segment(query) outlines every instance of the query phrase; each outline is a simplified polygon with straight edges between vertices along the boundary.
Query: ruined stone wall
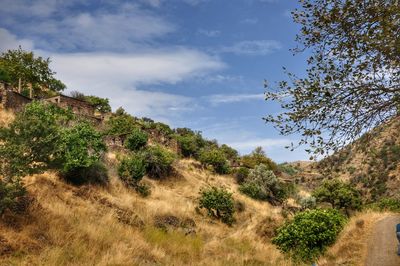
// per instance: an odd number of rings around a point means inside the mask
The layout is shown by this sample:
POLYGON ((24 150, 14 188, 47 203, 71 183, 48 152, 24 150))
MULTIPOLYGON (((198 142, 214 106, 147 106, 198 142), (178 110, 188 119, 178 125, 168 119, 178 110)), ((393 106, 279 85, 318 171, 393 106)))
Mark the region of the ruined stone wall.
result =
POLYGON ((57 105, 62 108, 66 109, 70 108, 73 112, 74 113, 78 115, 89 116, 90 118, 90 116, 94 117, 94 114, 95 110, 93 106, 84 101, 80 100, 70 97, 62 95, 58 96, 57 96, 46 99, 46 101, 53 103, 57 105))
POLYGON ((13 91, 11 87, 10 87, 6 84, 0 82, 0 107, 4 109, 14 110, 12 111, 17 112, 18 112, 22 110, 26 104, 30 103, 31 99, 22 95, 17 92, 13 91))

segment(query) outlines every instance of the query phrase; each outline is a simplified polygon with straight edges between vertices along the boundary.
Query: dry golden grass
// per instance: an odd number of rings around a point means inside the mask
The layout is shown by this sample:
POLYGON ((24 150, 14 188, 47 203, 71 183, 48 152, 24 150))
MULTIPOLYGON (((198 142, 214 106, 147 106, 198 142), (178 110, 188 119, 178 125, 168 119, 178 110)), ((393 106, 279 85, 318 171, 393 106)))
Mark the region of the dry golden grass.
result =
POLYGON ((322 266, 339 265, 346 265, 363 266, 368 250, 368 240, 377 221, 388 214, 369 211, 360 213, 351 218, 347 225, 340 235, 335 245, 330 248, 324 257, 320 259, 318 265, 322 266))
POLYGON ((0 108, 0 127, 3 126, 5 126, 12 122, 14 118, 14 114, 11 112, 1 109, 1 106, 0 108))
MULTIPOLYGON (((104 188, 88 186, 78 188, 64 183, 53 172, 25 178, 29 192, 36 199, 27 215, 8 217, 11 222, 0 224, 0 244, 7 248, 0 248, 0 265, 291 265, 272 244, 257 234, 257 228, 269 217, 278 219, 280 210, 265 203, 254 201, 239 194, 232 177, 215 176, 199 168, 196 162, 182 159, 176 166, 178 172, 177 176, 165 181, 146 180, 152 187, 152 195, 147 198, 141 198, 135 193, 124 187, 111 171, 110 185, 104 188), (207 185, 224 185, 234 193, 234 198, 245 204, 245 211, 236 214, 237 221, 232 228, 195 211, 199 189, 207 185), (165 232, 153 227, 154 215, 171 214, 181 218, 192 218, 196 224, 196 235, 186 235, 178 230, 165 232)), ((116 156, 109 154, 108 161, 112 164, 116 156)))

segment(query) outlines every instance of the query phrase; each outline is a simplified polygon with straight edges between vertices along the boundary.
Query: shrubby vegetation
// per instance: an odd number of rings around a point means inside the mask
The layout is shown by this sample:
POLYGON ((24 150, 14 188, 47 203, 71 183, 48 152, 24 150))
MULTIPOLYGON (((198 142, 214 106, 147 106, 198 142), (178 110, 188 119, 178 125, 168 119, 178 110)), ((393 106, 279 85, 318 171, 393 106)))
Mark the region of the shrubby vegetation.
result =
POLYGON ((360 210, 362 205, 361 195, 359 191, 349 184, 336 179, 331 180, 327 180, 322 183, 321 186, 314 190, 315 191, 311 194, 316 198, 317 202, 326 202, 331 204, 333 208, 346 211, 347 214, 349 210, 360 210))
POLYGON ((234 175, 235 179, 238 184, 242 184, 246 180, 249 175, 250 171, 248 168, 244 167, 240 167, 235 173, 234 175))
POLYGON ((311 263, 315 261, 320 255, 324 253, 328 246, 332 245, 335 242, 338 235, 344 227, 346 220, 344 216, 334 209, 317 209, 313 210, 309 210, 296 214, 292 220, 287 222, 277 230, 277 236, 272 241, 279 249, 291 256, 294 261, 299 261, 311 263))
POLYGON ((119 164, 118 169, 118 174, 122 181, 128 186, 134 187, 135 188, 142 179, 144 176, 146 172, 146 164, 142 157, 142 156, 135 154, 130 156, 129 156, 122 159, 119 164))
POLYGON ((285 190, 285 186, 276 176, 273 171, 269 170, 269 167, 263 164, 260 164, 251 170, 246 180, 241 184, 239 189, 242 193, 247 195, 252 198, 260 200, 268 201, 272 203, 278 203, 283 201, 288 195, 287 190, 285 190))
POLYGON ((261 164, 265 165, 268 169, 273 171, 277 173, 278 167, 272 160, 267 157, 264 151, 261 147, 257 147, 251 154, 247 155, 241 157, 241 165, 248 168, 253 169, 257 166, 261 164))
POLYGON ((377 202, 373 204, 372 203, 372 208, 381 211, 387 211, 396 212, 400 212, 400 201, 399 199, 391 198, 382 198, 377 202))
POLYGON ((235 204, 231 193, 229 193, 225 188, 211 187, 200 190, 200 194, 199 203, 199 208, 205 208, 207 211, 209 216, 219 219, 226 224, 231 225, 234 221, 235 204))
POLYGON ((212 148, 214 149, 204 149, 201 153, 199 157, 200 162, 205 166, 212 166, 213 169, 216 173, 221 174, 225 174, 229 173, 230 169, 228 161, 225 155, 221 150, 217 148, 212 148))
POLYGON ((133 151, 137 151, 144 147, 147 143, 148 139, 148 137, 147 133, 146 133, 141 130, 137 128, 134 128, 128 136, 125 141, 125 147, 130 150, 133 151))
POLYGON ((175 160, 175 155, 171 152, 160 146, 150 146, 145 150, 143 154, 146 165, 146 172, 148 176, 153 178, 160 179, 168 176, 172 173, 173 167, 172 165, 175 160))
POLYGON ((4 181, 0 179, 0 215, 1 215, 7 210, 12 210, 17 203, 18 203, 18 199, 25 195, 26 191, 22 184, 21 184, 19 180, 13 181, 4 181))

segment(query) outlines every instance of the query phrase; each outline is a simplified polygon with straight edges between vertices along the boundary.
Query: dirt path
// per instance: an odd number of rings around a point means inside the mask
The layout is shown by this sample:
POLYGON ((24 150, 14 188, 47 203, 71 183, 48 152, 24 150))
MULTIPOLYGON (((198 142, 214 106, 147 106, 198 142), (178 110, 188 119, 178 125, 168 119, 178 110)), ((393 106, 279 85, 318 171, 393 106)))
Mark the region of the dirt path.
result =
POLYGON ((371 236, 369 240, 368 248, 368 252, 367 259, 365 265, 368 266, 400 266, 400 256, 397 255, 397 246, 398 242, 395 233, 397 223, 400 223, 400 216, 390 216, 378 221, 371 236))

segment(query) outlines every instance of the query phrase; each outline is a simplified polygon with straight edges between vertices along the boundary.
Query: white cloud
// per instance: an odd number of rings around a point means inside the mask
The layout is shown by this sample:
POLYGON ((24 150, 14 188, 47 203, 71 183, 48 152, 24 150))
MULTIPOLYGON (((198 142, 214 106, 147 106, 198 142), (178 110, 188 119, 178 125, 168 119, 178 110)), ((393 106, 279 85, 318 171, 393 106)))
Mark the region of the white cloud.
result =
POLYGON ((6 29, 0 28, 0 52, 3 52, 9 49, 15 49, 19 47, 17 46, 20 46, 24 49, 28 50, 32 50, 34 46, 32 41, 25 39, 19 39, 8 31, 6 29))
POLYGON ((217 75, 209 75, 202 77, 197 78, 196 81, 197 81, 204 84, 209 84, 218 83, 216 84, 225 83, 223 84, 230 83, 243 83, 244 79, 243 80, 243 76, 225 75, 219 74, 215 74, 217 75))
POLYGON ((240 55, 266 55, 276 51, 282 48, 281 44, 278 41, 274 40, 253 40, 251 41, 243 41, 233 44, 235 45, 230 46, 226 46, 219 49, 219 52, 230 53, 232 53, 240 55))
POLYGON ((281 139, 263 138, 252 138, 254 139, 240 141, 238 142, 231 142, 228 144, 237 149, 242 150, 252 150, 259 146, 260 146, 267 150, 274 147, 283 147, 288 145, 292 142, 288 139, 280 138, 281 139))
POLYGON ((224 68, 224 64, 217 59, 200 52, 183 48, 167 51, 149 51, 139 54, 93 53, 61 54, 50 54, 42 51, 41 53, 52 58, 52 67, 57 73, 57 77, 67 84, 69 90, 77 90, 87 94, 92 94, 109 98, 111 103, 114 108, 122 106, 130 113, 137 116, 149 116, 153 118, 165 120, 173 116, 194 108, 195 104, 191 98, 183 96, 157 91, 149 91, 141 89, 141 85, 174 84, 189 78, 199 76, 224 68))
POLYGON ((216 37, 220 35, 222 33, 218 30, 211 30, 199 29, 198 32, 199 34, 209 37, 216 37))
POLYGON ((207 97, 208 101, 212 104, 215 105, 227 103, 234 103, 246 101, 255 100, 264 100, 266 95, 262 94, 237 94, 233 95, 215 94, 217 95, 212 95, 207 97))

